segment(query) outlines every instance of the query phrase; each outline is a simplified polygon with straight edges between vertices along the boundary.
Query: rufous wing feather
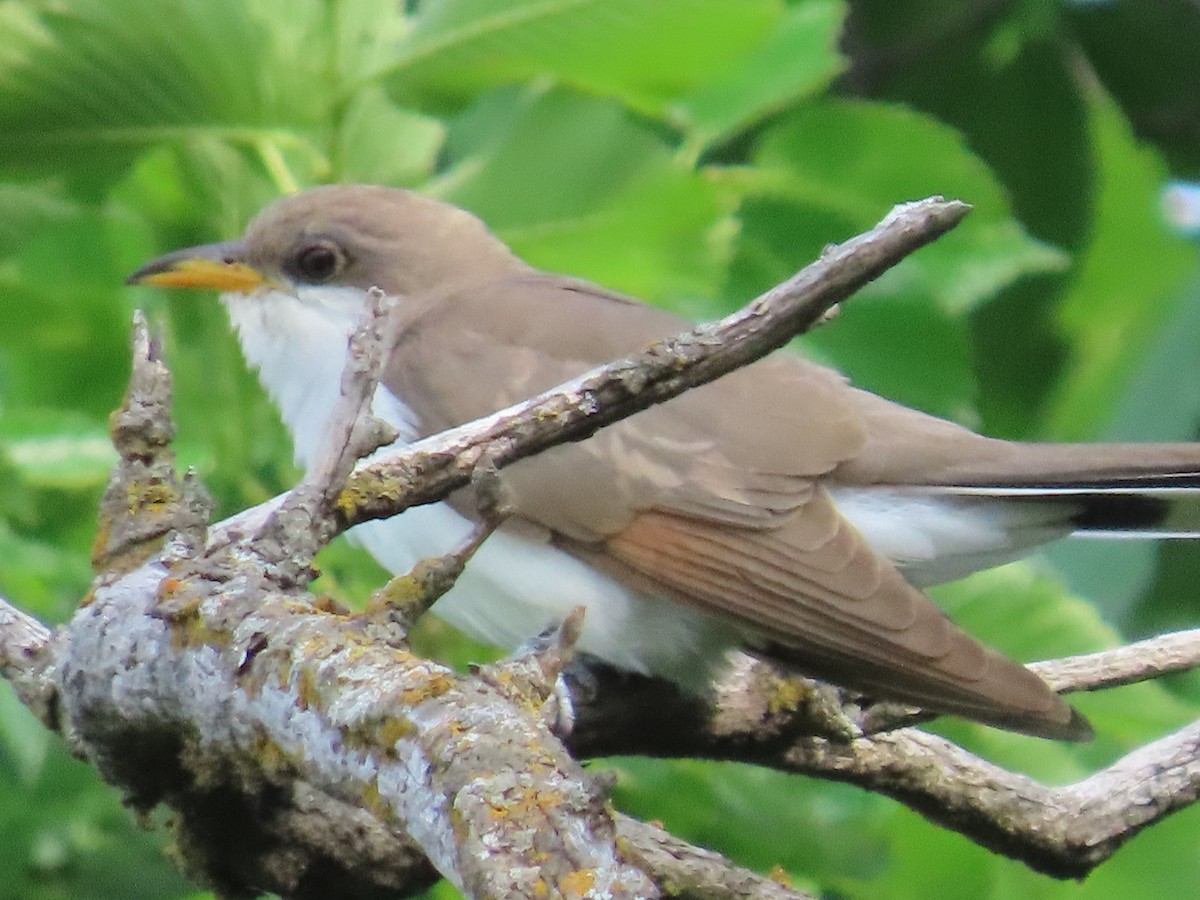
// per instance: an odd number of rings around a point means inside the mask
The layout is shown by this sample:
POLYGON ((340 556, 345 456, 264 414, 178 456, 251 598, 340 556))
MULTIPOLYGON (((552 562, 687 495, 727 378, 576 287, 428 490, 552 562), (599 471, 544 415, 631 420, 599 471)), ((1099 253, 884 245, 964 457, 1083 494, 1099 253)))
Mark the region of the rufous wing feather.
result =
POLYGON ((1086 722, 1031 671, 982 644, 957 627, 928 597, 907 582, 889 561, 880 558, 839 514, 823 491, 819 491, 801 513, 778 529, 741 529, 663 511, 645 511, 606 542, 606 549, 615 559, 673 598, 746 626, 768 655, 780 657, 809 673, 881 699, 899 701, 1041 736, 1077 740, 1091 736, 1086 722))

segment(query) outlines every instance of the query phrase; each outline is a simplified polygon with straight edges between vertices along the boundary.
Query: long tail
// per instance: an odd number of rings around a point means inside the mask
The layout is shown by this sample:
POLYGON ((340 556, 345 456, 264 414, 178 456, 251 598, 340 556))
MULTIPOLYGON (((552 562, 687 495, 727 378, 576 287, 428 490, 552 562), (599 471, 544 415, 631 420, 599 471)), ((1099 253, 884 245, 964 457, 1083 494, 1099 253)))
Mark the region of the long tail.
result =
POLYGON ((839 486, 831 491, 839 507, 879 552, 892 560, 914 584, 926 587, 1020 558, 1038 546, 1071 534, 1087 537, 1173 539, 1200 538, 1200 445, 1064 445, 1008 444, 1006 453, 983 461, 946 467, 922 483, 839 486))
POLYGON ((1180 539, 1200 538, 1200 472, 1186 472, 1074 481, 1067 484, 979 484, 936 486, 921 489, 932 497, 941 494, 963 498, 999 498, 1020 506, 1044 508, 1051 504, 1061 510, 1071 533, 1081 537, 1180 539))

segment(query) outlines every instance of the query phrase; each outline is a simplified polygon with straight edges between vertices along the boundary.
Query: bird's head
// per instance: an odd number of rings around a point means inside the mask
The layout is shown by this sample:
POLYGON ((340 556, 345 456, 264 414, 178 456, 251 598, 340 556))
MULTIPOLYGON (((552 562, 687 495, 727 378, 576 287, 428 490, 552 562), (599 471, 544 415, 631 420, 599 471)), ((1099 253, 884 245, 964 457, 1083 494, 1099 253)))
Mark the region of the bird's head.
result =
POLYGON ((240 239, 188 248, 156 258, 129 276, 129 284, 216 289, 229 296, 276 292, 303 297, 307 288, 329 287, 367 289, 375 286, 394 296, 413 295, 470 278, 523 267, 502 242, 495 238, 478 218, 458 208, 406 190, 366 185, 318 187, 277 201, 257 216, 240 239))

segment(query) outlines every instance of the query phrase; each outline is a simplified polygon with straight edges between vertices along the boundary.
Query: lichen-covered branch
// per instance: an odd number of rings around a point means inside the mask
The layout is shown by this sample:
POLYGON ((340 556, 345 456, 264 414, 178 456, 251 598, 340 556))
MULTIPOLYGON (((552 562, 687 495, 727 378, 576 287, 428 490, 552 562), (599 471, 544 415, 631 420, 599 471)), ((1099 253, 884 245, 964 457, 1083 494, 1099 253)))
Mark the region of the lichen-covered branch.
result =
MULTIPOLYGON (((266 888, 292 896, 317 896, 336 871, 339 896, 371 896, 380 883, 414 888, 429 879, 429 863, 472 897, 568 896, 594 890, 616 898, 656 896, 651 878, 617 854, 613 822, 604 798, 552 735, 539 713, 558 671, 543 660, 563 660, 569 648, 558 647, 530 663, 524 656, 465 678, 408 652, 396 628, 309 598, 300 584, 336 491, 329 484, 353 464, 352 432, 333 427, 329 463, 257 522, 247 516, 198 538, 193 529, 175 531, 162 549, 142 559, 146 530, 127 528, 134 555, 112 538, 104 560, 113 562, 67 629, 70 639, 49 644, 59 675, 59 702, 76 747, 139 806, 168 803, 182 812, 183 847, 196 871, 227 893, 266 888), (342 866, 338 847, 292 847, 286 866, 276 857, 284 848, 254 820, 273 822, 287 809, 296 784, 373 815, 404 849, 380 873, 342 866), (212 836, 229 851, 228 829, 215 828, 210 817, 232 805, 252 816, 234 819, 258 839, 232 842, 262 854, 234 865, 213 850, 212 836)), ((169 382, 139 322, 133 388, 120 416, 121 450, 111 493, 138 498, 150 482, 161 501, 153 509, 155 523, 194 523, 195 508, 174 477, 166 443, 136 435, 165 435, 169 382)), ((375 366, 353 364, 344 386, 346 393, 370 397, 375 366)), ((355 335, 364 359, 371 357, 371 320, 355 335)), ((357 417, 361 404, 348 396, 344 414, 357 417)))
MULTIPOLYGON (((1200 784, 1200 723, 1195 723, 1131 753, 1081 782, 1052 787, 993 765, 949 741, 911 727, 899 728, 895 718, 856 706, 853 698, 745 655, 738 655, 709 703, 680 694, 674 685, 592 664, 588 669, 586 697, 575 708, 577 727, 569 742, 576 755, 645 754, 749 761, 783 771, 852 783, 865 789, 889 795, 932 820, 1002 854, 1056 877, 1083 877, 1144 828, 1195 801, 1200 784), (893 730, 872 731, 888 723, 893 730)), ((1082 690, 1151 679, 1163 672, 1195 667, 1200 632, 1189 630, 1094 654, 1034 664, 1054 677, 1059 690, 1082 690)))
POLYGON ((799 892, 779 882, 733 865, 719 854, 690 845, 671 835, 658 826, 618 814, 617 819, 618 832, 629 854, 660 880, 671 885, 673 895, 698 900, 816 900, 811 895, 799 892))
POLYGON ((1045 873, 1064 878, 1082 878, 1146 826, 1195 801, 1200 783, 1200 724, 1193 724, 1166 738, 1143 747, 1083 781, 1063 787, 1049 787, 986 762, 944 739, 912 728, 840 745, 820 739, 797 743, 787 757, 789 770, 847 781, 892 796, 941 825, 957 830, 983 845, 1045 873))

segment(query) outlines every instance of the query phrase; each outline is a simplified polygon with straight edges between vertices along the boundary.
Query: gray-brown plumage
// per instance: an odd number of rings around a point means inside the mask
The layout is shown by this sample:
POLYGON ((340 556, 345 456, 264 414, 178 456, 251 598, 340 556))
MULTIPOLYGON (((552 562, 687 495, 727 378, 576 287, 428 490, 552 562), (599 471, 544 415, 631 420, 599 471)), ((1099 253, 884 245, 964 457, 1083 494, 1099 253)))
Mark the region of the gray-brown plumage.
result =
MULTIPOLYGON (((955 627, 917 587, 1020 556, 1028 547, 1080 528, 1123 533, 1193 534, 1200 453, 1195 445, 1037 445, 994 440, 858 390, 829 369, 780 353, 606 429, 583 443, 559 447, 507 469, 504 477, 518 515, 516 551, 582 560, 631 596, 665 599, 690 615, 808 672, 868 693, 1039 735, 1078 739, 1089 734, 1087 724, 1038 678, 955 627)), ((395 343, 382 382, 400 404, 381 410, 414 435, 426 435, 495 411, 687 327, 683 320, 589 284, 534 270, 517 259, 474 216, 403 190, 359 186, 318 189, 280 201, 254 220, 242 241, 188 250, 156 260, 130 278, 145 283, 221 287, 245 349, 296 435, 298 456, 309 465, 340 369, 345 338, 367 287, 378 286, 401 299, 394 315, 395 343)), ((620 661, 622 642, 654 642, 653 627, 620 604, 590 611, 583 646, 620 661), (633 619, 602 627, 594 620, 607 615, 633 619)), ((483 637, 497 640, 495 597, 480 595, 457 617, 483 637)), ((691 664, 706 644, 673 651, 631 665, 657 672, 691 664)), ((381 534, 370 546, 395 569, 381 534)), ((502 575, 521 579, 519 558, 502 575)), ((530 591, 554 589, 531 575, 530 591)), ((530 635, 546 622, 522 623, 530 635)))

